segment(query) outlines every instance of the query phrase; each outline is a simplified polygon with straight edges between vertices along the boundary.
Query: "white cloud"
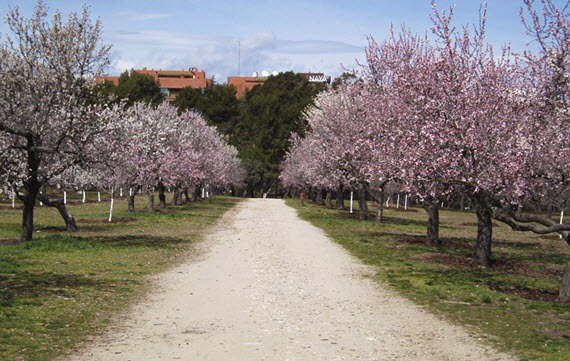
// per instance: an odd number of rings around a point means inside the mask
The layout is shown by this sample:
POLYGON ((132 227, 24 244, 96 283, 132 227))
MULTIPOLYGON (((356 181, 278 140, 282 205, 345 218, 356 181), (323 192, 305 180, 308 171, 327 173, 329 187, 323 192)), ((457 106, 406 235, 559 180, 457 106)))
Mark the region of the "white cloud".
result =
POLYGON ((275 45, 275 34, 271 32, 256 32, 251 38, 247 39, 242 43, 244 48, 250 49, 271 48, 275 45))
POLYGON ((334 77, 342 72, 341 63, 353 64, 355 57, 363 55, 362 48, 342 42, 313 40, 303 41, 278 40, 272 32, 259 32, 246 39, 240 40, 230 37, 203 36, 191 34, 149 30, 115 33, 110 40, 114 43, 113 66, 108 72, 118 74, 126 69, 148 67, 146 68, 179 70, 195 67, 205 71, 207 77, 213 76, 217 82, 224 83, 228 76, 238 75, 238 40, 240 51, 240 75, 249 75, 254 72, 269 71, 323 72, 334 77))
POLYGON ((280 41, 276 49, 277 52, 298 54, 320 54, 329 53, 333 54, 344 53, 352 53, 362 51, 363 48, 341 42, 335 41, 311 40, 305 41, 280 41))
POLYGON ((119 74, 125 71, 125 70, 129 70, 135 67, 137 63, 121 58, 119 58, 112 62, 112 66, 115 71, 113 71, 113 75, 119 74))

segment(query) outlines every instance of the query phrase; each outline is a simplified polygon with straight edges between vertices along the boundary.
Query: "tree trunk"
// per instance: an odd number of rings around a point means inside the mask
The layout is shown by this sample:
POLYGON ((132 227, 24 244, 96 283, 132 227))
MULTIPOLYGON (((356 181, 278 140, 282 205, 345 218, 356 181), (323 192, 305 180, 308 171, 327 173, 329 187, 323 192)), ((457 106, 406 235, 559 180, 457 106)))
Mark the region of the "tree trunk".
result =
POLYGON ((359 218, 362 220, 368 220, 369 216, 369 214, 366 197, 367 195, 366 185, 360 185, 359 190, 358 188, 359 199, 358 199, 360 211, 359 214, 359 218))
POLYGON ((172 206, 176 206, 179 204, 177 203, 179 198, 180 190, 178 187, 174 187, 173 194, 173 198, 171 204, 172 206))
POLYGON ((75 220, 66 207, 66 206, 63 202, 63 200, 57 200, 55 206, 64 220, 66 224, 66 229, 69 231, 77 231, 78 227, 75 220))
POLYGON ((378 223, 382 223, 383 221, 383 211, 384 195, 384 191, 381 189, 378 193, 377 199, 376 200, 378 204, 377 207, 377 211, 375 221, 378 223))
POLYGON ((194 186, 194 191, 192 193, 192 201, 194 202, 198 200, 200 195, 200 187, 198 186, 194 186))
POLYGON ((24 242, 31 241, 33 238, 33 236, 34 207, 35 207, 37 193, 39 190, 39 186, 37 190, 29 189, 25 189, 29 187, 25 187, 23 190, 25 195, 19 197, 23 204, 23 210, 22 227, 20 237, 20 242, 24 242))
POLYGON ((332 191, 328 190, 327 189, 326 202, 326 207, 329 208, 333 208, 332 201, 332 191))
POLYGON ((166 188, 162 182, 159 182, 158 187, 159 198, 160 206, 161 209, 165 209, 166 207, 166 198, 165 194, 166 188))
POLYGON ((148 193, 148 212, 154 212, 154 192, 153 190, 149 190, 148 193))
POLYGON ((40 159, 35 151, 31 151, 39 142, 39 136, 31 134, 27 136, 27 161, 28 177, 23 186, 23 195, 18 197, 24 203, 22 223, 22 227, 20 237, 20 242, 32 241, 33 235, 34 209, 37 196, 41 187, 37 176, 40 163, 40 159))
POLYGON ((180 187, 175 187, 174 189, 173 196, 173 200, 172 205, 173 205, 177 206, 182 204, 183 194, 183 193, 180 187))
POLYGON ((568 262, 565 268, 564 274, 563 275, 561 287, 559 297, 560 300, 566 302, 570 301, 570 262, 568 262))
POLYGON ((439 238, 439 209, 437 200, 432 197, 428 197, 423 203, 422 207, 425 209, 428 217, 428 223, 426 235, 426 244, 433 246, 441 246, 441 241, 439 238))
POLYGON ((336 201, 336 208, 340 210, 344 210, 345 209, 344 202, 343 194, 344 190, 342 185, 341 184, 337 190, 336 201))
POLYGON ((184 188, 184 192, 183 192, 184 194, 185 200, 188 204, 191 200, 191 199, 189 195, 189 190, 188 188, 184 188))
POLYGON ((316 203, 321 206, 325 205, 324 204, 323 197, 323 190, 320 188, 318 188, 314 191, 316 191, 316 203))
POLYGON ((182 205, 183 203, 183 192, 181 188, 178 193, 177 205, 182 205))
POLYGON ((135 201, 136 191, 133 190, 133 191, 126 195, 127 200, 128 204, 128 212, 135 212, 135 201))
POLYGON ((71 215, 62 199, 52 201, 43 194, 39 193, 36 198, 46 205, 51 207, 55 207, 58 211, 66 224, 66 229, 69 231, 77 231, 78 228, 73 216, 71 215))
POLYGON ((478 225, 476 245, 474 257, 475 263, 486 267, 490 266, 492 235, 492 213, 486 201, 481 197, 474 194, 471 198, 477 215, 478 225))

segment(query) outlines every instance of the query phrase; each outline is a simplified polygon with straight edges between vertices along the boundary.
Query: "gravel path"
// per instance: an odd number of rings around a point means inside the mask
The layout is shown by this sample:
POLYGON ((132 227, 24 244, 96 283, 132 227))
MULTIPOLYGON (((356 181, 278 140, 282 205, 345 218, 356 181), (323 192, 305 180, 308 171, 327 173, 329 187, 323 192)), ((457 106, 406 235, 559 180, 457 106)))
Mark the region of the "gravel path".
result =
POLYGON ((280 200, 250 198, 225 215, 217 227, 197 248, 199 256, 157 277, 156 290, 138 305, 105 335, 95 340, 88 349, 68 360, 142 361, 147 360, 213 360, 217 361, 292 360, 514 360, 508 356, 476 343, 465 330, 442 321, 415 305, 372 281, 373 269, 362 265, 339 246, 329 240, 321 230, 298 218, 295 211, 280 200))

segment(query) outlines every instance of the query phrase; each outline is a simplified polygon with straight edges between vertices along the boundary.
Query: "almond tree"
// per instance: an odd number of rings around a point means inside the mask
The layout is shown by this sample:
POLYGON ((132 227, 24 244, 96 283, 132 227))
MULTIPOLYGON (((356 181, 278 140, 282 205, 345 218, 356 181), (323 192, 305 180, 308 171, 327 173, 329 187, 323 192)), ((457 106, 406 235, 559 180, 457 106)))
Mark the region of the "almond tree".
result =
POLYGON ((215 160, 215 169, 219 170, 217 171, 213 169, 209 174, 213 176, 207 183, 219 188, 226 188, 234 186, 243 186, 245 178, 245 171, 242 166, 241 161, 238 155, 238 150, 233 146, 226 143, 226 141, 218 136, 219 142, 214 150, 215 160))
MULTIPOLYGON (((214 126, 209 126, 203 116, 195 111, 187 110, 177 117, 176 123, 170 125, 175 130, 167 140, 168 149, 161 163, 159 174, 161 184, 181 190, 192 188, 199 189, 200 185, 209 185, 221 187, 240 184, 243 180, 244 173, 238 158, 236 149, 225 142, 214 126)), ((175 203, 180 203, 181 199, 175 198, 175 203)), ((182 193, 178 191, 177 196, 181 197, 182 193)))
POLYGON ((28 19, 21 16, 17 7, 5 17, 12 34, 0 45, 0 91, 2 95, 0 102, 0 180, 2 184, 14 189, 24 204, 22 227, 20 241, 32 240, 34 206, 38 197, 46 204, 52 201, 39 194, 40 189, 51 179, 70 167, 84 160, 84 152, 94 135, 104 131, 105 125, 99 121, 97 106, 87 105, 92 89, 91 82, 109 62, 108 57, 110 47, 101 44, 101 25, 99 21, 92 22, 87 6, 81 14, 69 13, 66 22, 58 11, 49 22, 46 5, 40 0, 36 6, 34 15, 28 19))
POLYGON ((374 161, 370 163, 370 172, 385 175, 385 181, 392 179, 399 181, 406 191, 420 195, 423 207, 428 214, 428 223, 426 242, 432 245, 441 245, 438 234, 439 225, 438 200, 445 190, 436 179, 418 178, 411 171, 425 162, 414 163, 408 154, 416 155, 422 138, 420 123, 435 116, 433 110, 433 94, 439 86, 433 73, 436 60, 435 51, 426 38, 422 38, 403 28, 398 34, 392 27, 390 38, 380 44, 371 36, 366 51, 367 62, 362 68, 362 74, 365 80, 377 88, 377 99, 373 105, 377 110, 378 120, 371 124, 377 134, 385 133, 383 141, 377 142, 373 148, 374 161))
POLYGON ((99 160, 92 162, 99 164, 104 170, 100 173, 105 175, 105 181, 112 186, 119 184, 129 189, 129 211, 134 211, 134 201, 136 193, 139 189, 149 192, 149 211, 153 210, 153 190, 158 189, 161 209, 166 207, 165 191, 167 187, 175 189, 174 205, 180 204, 184 189, 202 184, 209 184, 222 186, 241 183, 243 172, 237 157, 237 151, 222 140, 215 127, 207 125, 206 120, 196 111, 186 111, 179 115, 175 107, 165 102, 156 107, 140 102, 127 109, 117 106, 105 110, 105 115, 114 131, 99 142, 97 148, 90 153, 99 160))
POLYGON ((346 84, 319 94, 315 101, 315 105, 308 108, 304 113, 309 126, 305 139, 293 138, 294 148, 287 156, 283 166, 283 178, 286 184, 301 186, 305 185, 332 190, 347 187, 359 192, 360 212, 360 219, 368 219, 366 199, 371 181, 383 178, 376 172, 371 172, 370 163, 375 155, 373 144, 377 144, 384 134, 370 124, 376 123, 377 116, 376 109, 372 105, 376 96, 370 88, 361 82, 346 84))
MULTIPOLYGON (((570 186, 570 147, 567 142, 570 137, 570 22, 569 2, 561 10, 552 0, 541 0, 537 9, 534 1, 524 0, 525 8, 520 10, 521 19, 532 42, 539 50, 535 52, 524 52, 527 79, 532 88, 532 114, 535 127, 531 130, 532 140, 540 151, 534 153, 532 173, 540 183, 536 193, 540 196, 549 195, 551 204, 558 204, 563 211, 568 205, 570 186)), ((570 226, 561 224, 548 217, 522 214, 510 211, 504 214, 503 220, 515 230, 543 233, 559 232, 570 246, 570 226)), ((564 300, 570 300, 570 261, 564 272, 560 296, 564 300)))
POLYGON ((344 104, 338 93, 332 90, 319 93, 315 100, 315 105, 305 110, 304 117, 307 121, 310 129, 304 139, 295 134, 291 137, 292 148, 288 153, 282 165, 282 176, 285 186, 296 186, 306 190, 312 187, 319 189, 319 193, 323 188, 329 191, 337 190, 337 207, 341 205, 342 190, 349 185, 348 181, 340 168, 339 145, 343 142, 345 134, 343 134, 344 129, 341 125, 341 118, 346 113, 341 110, 344 104), (335 111, 343 112, 336 115, 335 111))
POLYGON ((423 136, 418 144, 421 151, 419 158, 433 166, 432 171, 427 172, 425 167, 415 167, 414 172, 418 178, 434 179, 446 186, 459 186, 466 192, 474 205, 478 221, 477 241, 474 257, 475 263, 490 266, 493 208, 498 199, 513 205, 520 204, 525 196, 529 186, 527 174, 528 158, 532 153, 531 146, 525 145, 526 133, 530 124, 523 96, 524 88, 520 81, 520 68, 510 62, 509 50, 505 48, 500 56, 496 56, 491 47, 485 43, 485 11, 483 11, 480 26, 471 32, 467 27, 457 32, 452 25, 452 8, 448 15, 439 12, 434 8, 434 24, 433 31, 436 37, 436 68, 434 73, 439 87, 433 98, 435 115, 422 125, 423 136))
POLYGON ((452 24, 453 8, 439 13, 433 4, 433 42, 403 31, 379 47, 372 38, 367 53, 365 73, 369 81, 375 84, 383 95, 383 100, 378 107, 395 109, 384 117, 393 129, 393 148, 399 149, 399 153, 385 152, 390 161, 395 161, 401 169, 400 179, 423 197, 437 199, 438 194, 458 187, 468 194, 474 205, 478 220, 478 232, 474 259, 478 264, 490 265, 492 231, 492 219, 497 213, 494 208, 499 201, 510 206, 521 203, 531 187, 528 169, 532 146, 528 140, 528 132, 531 123, 523 96, 525 89, 521 81, 520 68, 510 62, 510 55, 507 48, 498 57, 485 42, 485 12, 483 8, 480 25, 472 30, 468 26, 458 31, 452 24))
POLYGON ((320 158, 331 159, 326 157, 326 145, 311 137, 310 132, 306 138, 302 138, 296 133, 292 134, 290 139, 291 145, 281 165, 281 179, 285 187, 298 187, 304 191, 313 186, 318 188, 335 189, 341 185, 340 175, 336 167, 327 167, 333 162, 322 162, 320 158))
POLYGON ((144 102, 139 102, 126 109, 116 106, 108 110, 115 132, 99 144, 99 150, 94 153, 99 154, 99 161, 109 168, 113 176, 113 184, 118 183, 127 189, 128 210, 133 213, 135 209, 135 198, 138 191, 142 190, 149 193, 149 210, 153 209, 153 193, 160 183, 160 173, 167 153, 175 150, 175 142, 178 136, 180 120, 175 107, 166 102, 155 107, 144 102))
POLYGON ((440 12, 433 6, 433 41, 420 38, 404 31, 380 45, 371 38, 364 74, 369 82, 376 85, 383 97, 376 107, 396 110, 384 113, 383 122, 393 122, 394 137, 390 147, 402 150, 400 157, 393 157, 386 150, 387 159, 397 162, 402 169, 400 177, 409 187, 425 197, 458 188, 469 196, 475 207, 478 220, 478 231, 474 261, 487 267, 490 263, 492 232, 492 218, 501 221, 520 231, 532 231, 540 234, 559 232, 568 243, 569 226, 538 215, 523 214, 520 210, 527 199, 545 194, 545 190, 558 189, 562 197, 568 188, 569 124, 567 120, 568 38, 570 31, 567 13, 557 9, 550 0, 542 1, 543 9, 534 11, 532 1, 526 0, 529 23, 526 29, 540 45, 540 55, 526 54, 527 66, 522 68, 519 59, 504 49, 498 57, 485 42, 485 22, 486 10, 482 9, 479 27, 456 29, 452 24, 453 8, 440 12))

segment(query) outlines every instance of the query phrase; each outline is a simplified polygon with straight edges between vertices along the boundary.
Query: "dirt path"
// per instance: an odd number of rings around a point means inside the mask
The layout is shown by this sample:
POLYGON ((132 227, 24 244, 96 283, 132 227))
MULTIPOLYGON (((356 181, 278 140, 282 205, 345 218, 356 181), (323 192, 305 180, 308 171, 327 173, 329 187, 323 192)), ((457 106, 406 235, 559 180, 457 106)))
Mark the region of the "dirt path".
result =
POLYGON ((323 232, 296 217, 296 212, 280 200, 252 199, 241 204, 224 216, 217 229, 199 245, 201 256, 159 276, 156 281, 156 291, 105 336, 95 341, 93 346, 71 360, 133 360, 213 360, 217 361, 292 360, 508 360, 512 359, 478 344, 463 330, 440 320, 392 292, 380 287, 367 277, 375 271, 360 264, 339 246, 327 239, 323 232))

